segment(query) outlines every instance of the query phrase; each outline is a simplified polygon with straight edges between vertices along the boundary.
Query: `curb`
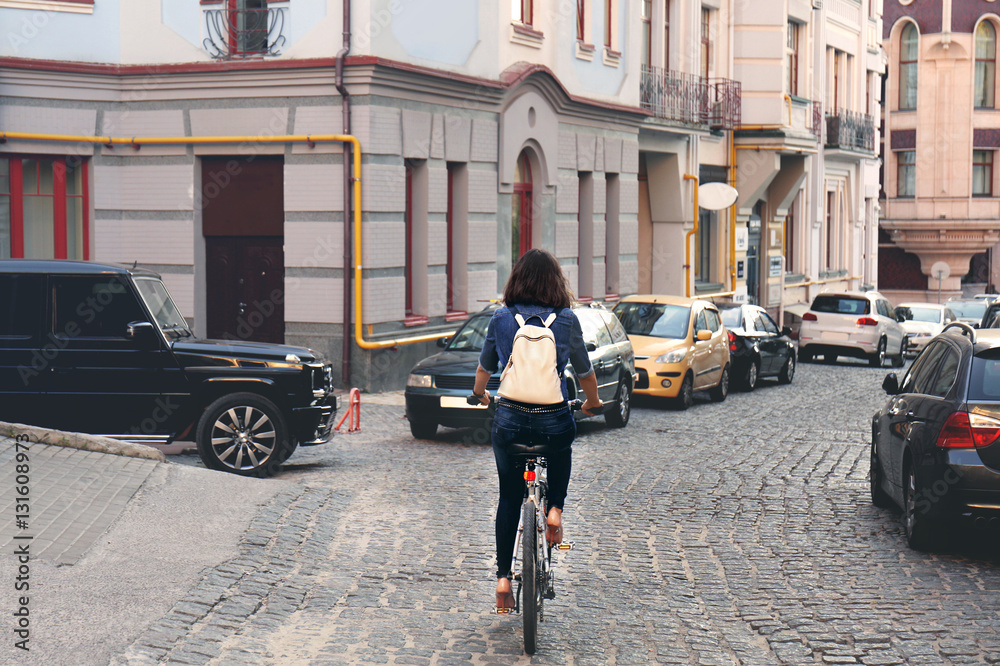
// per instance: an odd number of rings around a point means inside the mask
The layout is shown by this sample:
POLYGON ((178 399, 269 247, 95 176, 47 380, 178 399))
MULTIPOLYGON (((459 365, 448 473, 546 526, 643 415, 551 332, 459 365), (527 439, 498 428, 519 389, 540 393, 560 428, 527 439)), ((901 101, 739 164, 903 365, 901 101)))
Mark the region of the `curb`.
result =
POLYGON ((0 436, 15 437, 20 435, 28 437, 30 442, 78 449, 95 452, 167 462, 164 453, 152 447, 121 441, 110 438, 80 433, 46 429, 27 425, 0 421, 0 436))

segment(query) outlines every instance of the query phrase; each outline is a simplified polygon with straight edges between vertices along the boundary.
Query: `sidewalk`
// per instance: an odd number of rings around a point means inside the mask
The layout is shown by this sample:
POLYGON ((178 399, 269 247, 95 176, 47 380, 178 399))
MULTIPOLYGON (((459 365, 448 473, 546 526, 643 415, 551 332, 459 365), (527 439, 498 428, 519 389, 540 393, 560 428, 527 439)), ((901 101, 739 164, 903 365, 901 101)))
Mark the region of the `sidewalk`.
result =
POLYGON ((0 650, 1 663, 48 664, 104 664, 127 648, 150 624, 163 616, 196 584, 202 571, 236 556, 240 539, 261 506, 288 486, 288 481, 253 479, 167 462, 158 451, 122 448, 117 455, 81 449, 101 439, 85 436, 61 446, 37 442, 45 431, 32 432, 26 450, 4 432, 0 437, 0 508, 0 581, 0 614, 6 618, 0 650), (13 615, 26 605, 29 652, 17 648, 14 632, 20 619, 13 615), (25 589, 15 588, 18 575, 25 589), (150 455, 151 460, 131 455, 150 455))

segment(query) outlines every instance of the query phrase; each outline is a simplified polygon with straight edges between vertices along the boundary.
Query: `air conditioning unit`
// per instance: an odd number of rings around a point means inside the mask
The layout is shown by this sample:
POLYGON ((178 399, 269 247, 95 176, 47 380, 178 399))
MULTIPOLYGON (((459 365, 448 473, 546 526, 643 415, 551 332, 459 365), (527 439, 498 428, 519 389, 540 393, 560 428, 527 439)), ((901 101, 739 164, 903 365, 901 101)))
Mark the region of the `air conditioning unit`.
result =
POLYGON ((812 0, 812 7, 815 9, 822 9, 823 7, 823 0, 812 0))

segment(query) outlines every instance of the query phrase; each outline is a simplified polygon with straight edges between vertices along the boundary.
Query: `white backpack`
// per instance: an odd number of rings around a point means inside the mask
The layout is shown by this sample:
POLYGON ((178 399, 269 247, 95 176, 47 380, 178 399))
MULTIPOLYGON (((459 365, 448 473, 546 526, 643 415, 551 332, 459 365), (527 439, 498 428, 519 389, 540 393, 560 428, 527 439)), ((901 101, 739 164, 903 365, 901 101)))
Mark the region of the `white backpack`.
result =
MULTIPOLYGON (((557 404, 564 401, 560 379, 557 369, 557 355, 554 335, 550 327, 557 317, 557 313, 552 313, 542 320, 543 326, 528 325, 521 314, 514 315, 519 327, 515 335, 508 363, 502 372, 498 395, 507 399, 523 403, 543 405, 557 404)), ((528 319, 535 317, 541 319, 541 315, 530 315, 528 319)))

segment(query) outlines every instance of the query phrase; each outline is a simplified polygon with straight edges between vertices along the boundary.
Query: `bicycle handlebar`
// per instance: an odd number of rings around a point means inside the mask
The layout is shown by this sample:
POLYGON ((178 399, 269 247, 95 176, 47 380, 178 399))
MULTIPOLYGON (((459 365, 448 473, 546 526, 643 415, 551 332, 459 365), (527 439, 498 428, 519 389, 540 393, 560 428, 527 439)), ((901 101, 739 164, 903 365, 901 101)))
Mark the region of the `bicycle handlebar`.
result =
MULTIPOLYGON (((582 409, 584 402, 578 398, 576 398, 567 402, 571 411, 577 411, 582 409)), ((481 404, 481 399, 473 394, 466 397, 466 403, 472 406, 481 404)), ((601 414, 607 406, 606 402, 604 404, 591 413, 594 415, 601 414)), ((491 394, 490 399, 491 405, 495 400, 495 399, 491 394)))

